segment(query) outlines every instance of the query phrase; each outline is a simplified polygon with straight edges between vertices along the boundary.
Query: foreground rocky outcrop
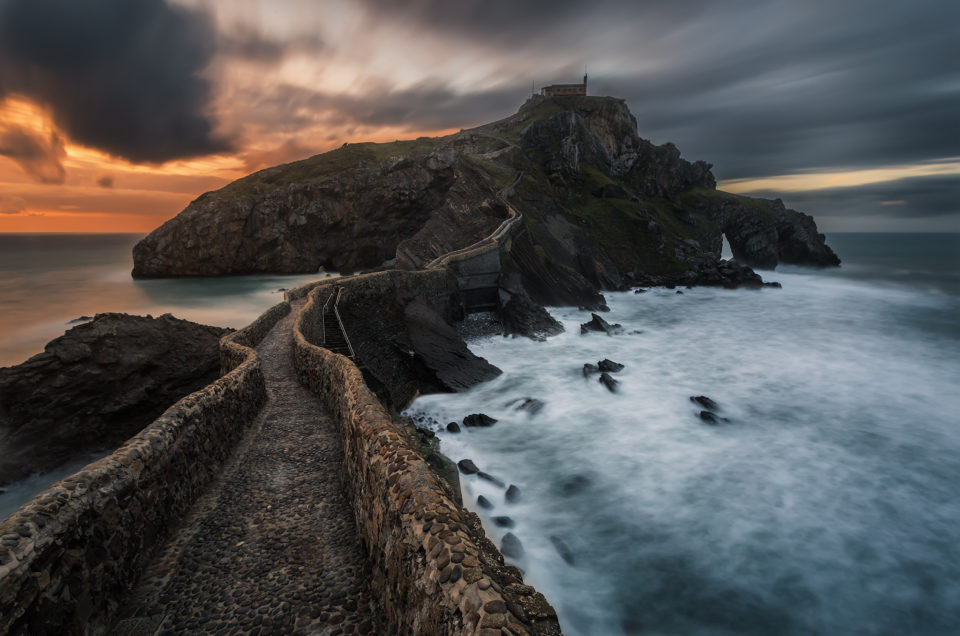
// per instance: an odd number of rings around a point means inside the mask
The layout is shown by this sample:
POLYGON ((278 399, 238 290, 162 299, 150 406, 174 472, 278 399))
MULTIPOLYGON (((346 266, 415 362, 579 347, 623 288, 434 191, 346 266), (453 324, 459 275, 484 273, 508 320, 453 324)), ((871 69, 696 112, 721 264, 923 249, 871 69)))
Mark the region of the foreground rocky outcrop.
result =
POLYGON ((232 330, 201 325, 166 315, 157 318, 108 313, 97 315, 91 322, 77 326, 46 345, 45 351, 14 367, 0 368, 0 444, 4 449, 0 461, 0 485, 24 478, 32 472, 52 468, 87 450, 114 448, 139 431, 180 398, 207 385, 220 375, 219 338, 232 330))

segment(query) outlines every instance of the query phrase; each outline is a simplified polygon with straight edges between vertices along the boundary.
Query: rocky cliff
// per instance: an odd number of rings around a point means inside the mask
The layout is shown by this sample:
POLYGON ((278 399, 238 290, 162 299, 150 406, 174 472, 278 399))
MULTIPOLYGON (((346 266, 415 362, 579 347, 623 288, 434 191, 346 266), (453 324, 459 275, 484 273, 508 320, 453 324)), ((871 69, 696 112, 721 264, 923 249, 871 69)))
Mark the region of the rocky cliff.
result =
POLYGON ((97 315, 91 322, 71 328, 66 334, 48 343, 45 351, 16 366, 0 369, 0 485, 28 476, 32 471, 50 469, 87 450, 111 449, 131 437, 180 398, 214 381, 219 375, 218 339, 232 330, 201 325, 166 315, 156 318, 107 313, 97 315))
POLYGON ((839 264, 810 217, 786 208, 780 203, 718 192, 708 163, 685 161, 673 144, 657 146, 637 135, 637 122, 621 99, 593 97, 555 98, 534 97, 509 118, 445 137, 381 144, 351 144, 325 154, 258 172, 198 199, 134 247, 135 277, 316 271, 320 267, 342 271, 391 265, 414 269, 451 250, 471 244, 490 233, 507 217, 507 204, 522 214, 522 228, 501 251, 505 295, 521 294, 543 304, 598 304, 598 291, 650 280, 737 285, 725 272, 740 272, 742 268, 718 268, 722 237, 725 233, 740 263, 766 269, 783 262, 823 266, 839 264))

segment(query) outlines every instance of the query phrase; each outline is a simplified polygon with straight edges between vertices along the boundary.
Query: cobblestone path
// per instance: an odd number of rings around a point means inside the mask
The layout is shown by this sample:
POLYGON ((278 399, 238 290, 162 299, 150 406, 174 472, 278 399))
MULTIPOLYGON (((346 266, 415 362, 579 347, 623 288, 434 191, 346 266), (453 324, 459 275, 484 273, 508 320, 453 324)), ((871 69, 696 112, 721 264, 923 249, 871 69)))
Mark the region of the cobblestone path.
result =
POLYGON ((365 555, 357 540, 351 508, 340 487, 342 445, 335 427, 317 398, 298 383, 292 360, 292 326, 297 309, 277 324, 258 348, 270 399, 222 472, 153 561, 121 611, 121 619, 114 627, 113 634, 181 634, 187 632, 227 634, 307 633, 329 635, 375 633, 378 624, 372 609, 365 555))

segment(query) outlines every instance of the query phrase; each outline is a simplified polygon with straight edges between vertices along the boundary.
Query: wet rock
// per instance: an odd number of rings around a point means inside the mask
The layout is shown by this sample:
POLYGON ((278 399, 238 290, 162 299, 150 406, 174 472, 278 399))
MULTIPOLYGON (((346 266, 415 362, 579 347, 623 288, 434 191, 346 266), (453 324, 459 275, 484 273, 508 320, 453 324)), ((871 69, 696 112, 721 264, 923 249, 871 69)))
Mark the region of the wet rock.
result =
POLYGON ((600 368, 596 365, 588 363, 583 364, 583 376, 587 377, 592 374, 600 372, 600 368))
POLYGON ((540 412, 545 405, 544 401, 533 398, 527 397, 525 398, 519 398, 515 400, 512 400, 505 405, 507 407, 514 406, 514 409, 520 411, 525 411, 532 416, 540 412))
POLYGON ((88 322, 94 318, 84 315, 83 315, 69 321, 65 324, 72 325, 78 324, 88 322))
POLYGON ((554 546, 558 553, 565 562, 570 565, 575 565, 575 557, 572 551, 566 543, 557 535, 550 535, 549 539, 554 546))
POLYGON ((709 424, 714 425, 718 424, 722 422, 729 422, 728 418, 723 418, 712 412, 704 410, 699 412, 699 416, 701 420, 709 424))
POLYGON ((488 427, 499 421, 482 413, 477 414, 471 414, 465 417, 462 424, 467 427, 488 427))
POLYGON ((634 290, 635 295, 636 294, 642 294, 647 292, 649 290, 642 288, 638 288, 634 290))
POLYGON ((598 362, 597 367, 599 371, 606 372, 618 372, 624 369, 624 365, 613 361, 608 359, 605 359, 598 362))
POLYGON ((472 460, 468 459, 463 459, 458 462, 457 465, 461 472, 465 474, 470 475, 478 473, 479 469, 472 460))
POLYGON ((184 396, 212 382, 220 375, 219 339, 233 330, 207 326, 175 318, 169 314, 154 318, 115 313, 97 314, 92 321, 74 327, 47 344, 44 351, 16 366, 0 368, 0 437, 4 451, 0 452, 0 484, 23 479, 32 472, 46 470, 94 450, 103 450, 118 446, 162 414, 165 409, 184 396))
POLYGON ((507 489, 505 493, 505 501, 509 503, 514 503, 520 500, 521 496, 521 492, 519 488, 511 483, 507 489))
POLYGON ((490 502, 487 498, 482 495, 477 497, 477 506, 484 509, 494 509, 494 504, 490 502))
POLYGON ((585 334, 589 332, 602 332, 608 335, 617 335, 623 332, 622 324, 611 324, 595 313, 591 313, 591 321, 581 324, 581 334, 585 334))
POLYGON ((505 483, 501 480, 483 471, 478 471, 477 476, 501 488, 505 486, 505 483))
POLYGON ((684 292, 680 290, 676 290, 675 294, 678 295, 683 295, 684 292))
POLYGON ((507 516, 496 516, 492 518, 494 524, 500 527, 512 528, 515 527, 515 522, 511 517, 507 516))
POLYGON ((501 553, 506 557, 516 559, 521 558, 524 554, 524 550, 521 542, 516 536, 509 532, 503 536, 501 547, 501 553))
POLYGON ((612 377, 607 373, 605 372, 600 374, 599 382, 605 386, 609 391, 615 393, 620 382, 612 377))
POLYGON ((446 425, 446 431, 453 433, 457 433, 461 432, 461 428, 457 422, 451 422, 446 425))
POLYGON ((695 403, 710 411, 718 411, 720 408, 718 404, 713 400, 706 396, 701 395, 699 396, 692 396, 689 398, 691 402, 695 403))
POLYGON ((543 341, 548 337, 562 333, 564 329, 561 323, 554 319, 543 306, 533 301, 525 291, 519 290, 515 294, 501 289, 501 304, 500 319, 505 334, 525 336, 538 341, 543 341))

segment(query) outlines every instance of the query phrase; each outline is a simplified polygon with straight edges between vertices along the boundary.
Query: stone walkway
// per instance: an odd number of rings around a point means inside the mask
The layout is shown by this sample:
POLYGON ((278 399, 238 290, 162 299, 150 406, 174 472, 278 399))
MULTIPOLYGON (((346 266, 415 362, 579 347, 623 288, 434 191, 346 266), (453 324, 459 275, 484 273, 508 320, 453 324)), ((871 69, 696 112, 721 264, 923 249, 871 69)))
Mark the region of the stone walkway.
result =
POLYGON ((342 444, 336 429, 316 396, 299 384, 292 362, 292 327, 295 310, 275 326, 257 349, 262 359, 269 401, 224 469, 221 477, 213 483, 145 572, 123 608, 113 634, 178 634, 189 632, 228 634, 304 633, 329 635, 375 633, 379 625, 373 612, 364 552, 357 540, 351 507, 341 489, 342 444))

